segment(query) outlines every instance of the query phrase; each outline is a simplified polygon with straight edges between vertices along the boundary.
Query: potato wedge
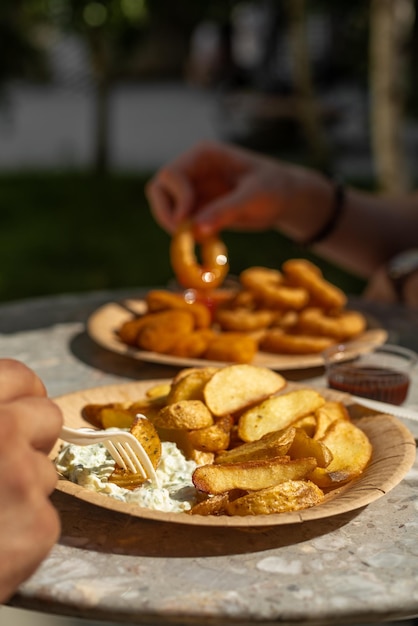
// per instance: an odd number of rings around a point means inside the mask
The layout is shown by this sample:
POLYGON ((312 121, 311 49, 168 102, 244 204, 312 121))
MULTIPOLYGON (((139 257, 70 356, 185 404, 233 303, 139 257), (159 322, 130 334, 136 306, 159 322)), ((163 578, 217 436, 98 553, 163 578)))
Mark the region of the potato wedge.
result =
POLYGON ((269 459, 278 456, 284 456, 288 454, 288 451, 292 444, 295 436, 296 428, 289 427, 287 429, 266 434, 260 439, 254 442, 245 443, 234 448, 220 453, 216 456, 215 463, 234 463, 255 460, 269 459))
POLYGON ((315 389, 300 389, 277 396, 271 397, 260 404, 247 410, 240 416, 238 424, 238 433, 241 439, 247 442, 259 440, 264 435, 269 432, 286 428, 301 418, 312 413, 325 403, 325 399, 315 389))
POLYGON ((314 506, 320 503, 324 499, 324 494, 320 488, 310 481, 300 480, 289 480, 275 486, 250 493, 225 504, 226 513, 230 515, 237 515, 241 516, 252 515, 266 515, 300 510, 314 506))
POLYGON ((294 437, 287 454, 293 459, 308 457, 313 457, 316 459, 318 467, 324 468, 328 466, 333 459, 333 455, 327 446, 322 441, 318 441, 308 436, 303 429, 296 428, 294 437))
MULTIPOLYGON (((161 445, 161 441, 157 432, 152 423, 144 417, 136 417, 130 429, 130 431, 139 441, 148 455, 154 468, 158 466, 161 456, 162 449, 161 445)), ((140 474, 134 474, 117 466, 109 477, 108 481, 114 483, 121 487, 128 489, 134 489, 144 483, 147 479, 140 474)))
POLYGON ((188 436, 191 445, 198 450, 212 452, 217 452, 228 448, 230 440, 230 435, 233 424, 233 420, 232 416, 228 415, 216 419, 214 424, 205 428, 189 431, 188 436))
POLYGON ((317 465, 315 458, 307 458, 290 461, 288 457, 275 457, 274 459, 226 464, 216 464, 201 466, 195 469, 192 478, 194 484, 197 489, 207 493, 218 494, 237 489, 254 491, 266 488, 288 480, 297 480, 305 477, 311 473, 317 465))
POLYGON ((316 428, 313 437, 314 439, 321 440, 325 435, 327 430, 335 421, 342 420, 346 421, 351 419, 346 408, 341 402, 335 401, 327 401, 324 405, 317 410, 315 414, 316 418, 316 428))
POLYGON ((173 381, 167 398, 167 404, 174 403, 183 400, 204 400, 203 391, 206 384, 218 369, 212 368, 203 368, 201 369, 192 369, 178 379, 173 381))
POLYGON ((248 364, 236 364, 222 368, 215 372, 204 388, 204 398, 207 406, 212 413, 217 416, 236 413, 265 399, 285 387, 286 383, 285 378, 276 372, 262 367, 258 367, 248 364))
POLYGON ((367 466, 371 458, 372 452, 372 447, 368 438, 364 432, 350 421, 341 420, 337 420, 329 427, 321 441, 330 449, 333 455, 333 461, 325 468, 316 468, 312 473, 309 478, 322 489, 327 488, 334 488, 351 480, 359 476, 367 466))
POLYGON ((212 414, 202 401, 198 400, 184 400, 167 405, 161 408, 153 420, 154 424, 158 427, 169 429, 177 429, 192 430, 200 428, 205 428, 212 425, 214 422, 212 414))
POLYGON ((130 403, 114 402, 115 403, 97 404, 89 404, 84 406, 82 410, 82 415, 84 419, 94 426, 101 429, 111 427, 130 428, 133 422, 135 415, 135 411, 131 409, 130 403))

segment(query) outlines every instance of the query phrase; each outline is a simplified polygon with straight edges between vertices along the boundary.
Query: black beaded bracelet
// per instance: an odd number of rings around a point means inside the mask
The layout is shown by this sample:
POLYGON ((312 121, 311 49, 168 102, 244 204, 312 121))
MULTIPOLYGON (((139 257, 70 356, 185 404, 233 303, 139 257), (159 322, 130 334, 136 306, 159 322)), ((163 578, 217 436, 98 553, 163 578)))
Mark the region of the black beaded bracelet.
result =
POLYGON ((309 239, 303 243, 304 246, 311 246, 324 240, 335 230, 342 216, 345 205, 346 190, 344 184, 338 181, 334 183, 334 192, 332 209, 329 218, 320 230, 309 239))

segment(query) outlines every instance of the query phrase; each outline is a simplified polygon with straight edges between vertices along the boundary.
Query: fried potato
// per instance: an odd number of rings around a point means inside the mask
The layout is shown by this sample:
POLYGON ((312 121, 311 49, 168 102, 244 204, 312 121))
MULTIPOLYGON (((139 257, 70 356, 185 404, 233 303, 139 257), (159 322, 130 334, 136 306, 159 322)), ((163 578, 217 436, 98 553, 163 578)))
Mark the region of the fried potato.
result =
POLYGON ((167 405, 161 408, 154 419, 154 424, 159 427, 170 429, 192 430, 211 426, 214 422, 211 412, 203 402, 199 400, 183 400, 178 402, 167 405))
POLYGON ((343 403, 336 401, 326 401, 324 405, 317 410, 315 415, 316 417, 316 428, 313 437, 314 439, 321 440, 324 436, 327 430, 335 421, 340 420, 346 421, 350 419, 349 413, 343 403))
POLYGON ((234 448, 220 453, 216 456, 215 463, 233 463, 274 458, 274 457, 287 455, 295 436, 296 430, 292 426, 286 429, 269 433, 265 435, 257 441, 245 443, 234 448))
POLYGON ((193 483, 198 490, 213 494, 218 494, 237 489, 255 491, 269 487, 288 480, 297 480, 305 477, 311 473, 317 465, 315 458, 291 460, 287 457, 276 457, 268 460, 249 461, 238 463, 205 465, 196 468, 192 477, 193 483))
POLYGON ((260 404, 247 410, 240 416, 238 424, 238 433, 240 438, 244 441, 248 442, 257 440, 267 433, 288 427, 301 418, 314 412, 325 403, 325 399, 316 390, 310 389, 300 389, 269 398, 260 404))
POLYGON ((318 441, 310 437, 301 429, 295 429, 295 435, 288 451, 289 456, 293 459, 299 458, 312 457, 316 459, 318 467, 324 468, 328 466, 333 459, 333 455, 327 446, 322 441, 318 441))
POLYGON ((130 428, 135 418, 136 411, 131 409, 130 403, 118 403, 99 404, 89 404, 84 406, 82 410, 82 415, 84 419, 94 426, 101 429, 113 427, 122 428, 130 428))
POLYGON ((332 453, 333 459, 329 465, 325 468, 318 468, 313 471, 309 478, 322 489, 327 488, 334 488, 339 485, 344 484, 357 477, 362 473, 367 466, 371 458, 372 452, 372 447, 368 438, 365 433, 350 421, 337 420, 329 427, 321 441, 327 446, 332 453))
POLYGON ((208 496, 193 506, 189 512, 189 514, 194 515, 215 516, 227 514, 227 506, 235 497, 239 497, 243 493, 240 491, 235 492, 229 492, 212 496, 208 496))
POLYGON ((221 368, 213 375, 204 388, 204 399, 210 411, 215 415, 219 416, 238 412, 261 401, 280 390, 287 384, 285 378, 276 372, 268 369, 247 364, 238 364, 221 368))
POLYGON ((233 418, 229 414, 216 419, 215 423, 210 426, 191 431, 188 433, 188 437, 191 444, 195 449, 203 451, 215 452, 228 449, 230 439, 230 435, 233 424, 233 418))
POLYGON ((231 501, 224 504, 227 514, 232 515, 244 516, 249 515, 266 515, 300 510, 320 504, 324 497, 322 490, 316 485, 310 481, 300 480, 288 480, 272 487, 253 492, 231 501))
POLYGON ((224 332, 217 334, 211 339, 207 348, 203 355, 206 360, 242 363, 248 363, 252 361, 258 349, 258 343, 255 338, 248 334, 235 332, 224 332))
POLYGON ((169 383, 163 383, 150 387, 146 393, 146 397, 151 400, 157 400, 163 398, 165 399, 170 392, 171 386, 169 383))
POLYGON ((138 347, 144 350, 153 351, 159 353, 169 353, 180 336, 190 334, 194 329, 194 318, 190 312, 183 310, 169 310, 151 314, 146 324, 143 325, 139 332, 137 339, 138 347))
MULTIPOLYGON (((160 438, 152 423, 144 417, 138 417, 135 418, 130 430, 131 434, 133 434, 140 443, 149 457, 154 468, 157 467, 161 457, 162 448, 160 438)), ((117 466, 109 477, 108 481, 114 483, 121 487, 128 489, 134 489, 144 483, 147 479, 140 474, 134 474, 117 466)))
POLYGON ((191 368, 189 371, 183 370, 184 375, 175 378, 172 383, 170 389, 167 399, 167 404, 175 403, 181 400, 204 400, 203 391, 206 384, 217 370, 217 368, 191 368))
POLYGON ((296 428, 300 428, 304 430, 308 436, 313 437, 316 431, 317 423, 316 415, 312 414, 301 418, 293 423, 292 426, 296 428))

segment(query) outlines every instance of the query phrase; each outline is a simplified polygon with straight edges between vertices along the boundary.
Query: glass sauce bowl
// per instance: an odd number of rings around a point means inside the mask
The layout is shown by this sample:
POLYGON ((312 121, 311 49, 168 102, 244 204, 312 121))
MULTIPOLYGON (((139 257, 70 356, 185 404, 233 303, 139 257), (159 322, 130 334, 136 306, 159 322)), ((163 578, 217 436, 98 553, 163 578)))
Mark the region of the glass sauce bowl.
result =
POLYGON ((352 342, 345 344, 338 344, 326 350, 323 355, 328 385, 333 389, 359 396, 399 405, 403 403, 407 397, 410 383, 410 371, 416 364, 418 360, 418 355, 413 351, 403 347, 389 344, 378 346, 363 342, 352 342))

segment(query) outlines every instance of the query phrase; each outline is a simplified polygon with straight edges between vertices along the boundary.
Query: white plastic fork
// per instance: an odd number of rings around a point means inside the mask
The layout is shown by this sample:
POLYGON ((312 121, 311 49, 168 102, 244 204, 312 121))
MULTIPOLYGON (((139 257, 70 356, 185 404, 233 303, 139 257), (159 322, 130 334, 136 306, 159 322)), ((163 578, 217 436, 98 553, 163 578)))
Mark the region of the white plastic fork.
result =
POLYGON ((158 486, 158 480, 154 468, 148 455, 139 441, 130 433, 120 430, 115 429, 111 430, 98 430, 87 428, 75 429, 63 426, 60 434, 60 438, 69 443, 81 446, 91 445, 97 443, 102 443, 109 452, 117 464, 124 469, 130 471, 135 474, 140 474, 145 478, 152 480, 158 486))

